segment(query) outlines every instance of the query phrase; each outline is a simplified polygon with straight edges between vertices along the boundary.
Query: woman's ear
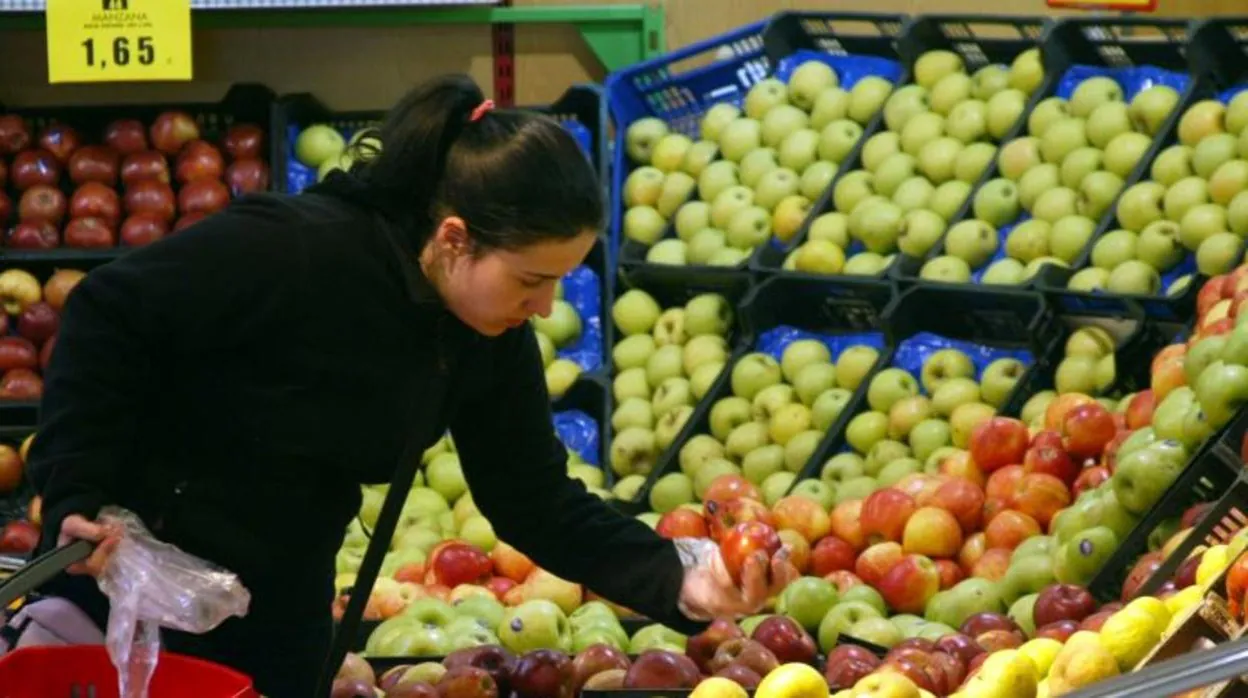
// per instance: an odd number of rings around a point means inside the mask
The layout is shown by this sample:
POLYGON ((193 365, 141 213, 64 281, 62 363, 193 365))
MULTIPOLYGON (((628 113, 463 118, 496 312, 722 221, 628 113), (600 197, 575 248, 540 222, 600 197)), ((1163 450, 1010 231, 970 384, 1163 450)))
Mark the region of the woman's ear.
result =
POLYGON ((449 216, 442 219, 434 233, 434 240, 440 247, 456 256, 471 254, 471 240, 464 220, 457 216, 449 216))

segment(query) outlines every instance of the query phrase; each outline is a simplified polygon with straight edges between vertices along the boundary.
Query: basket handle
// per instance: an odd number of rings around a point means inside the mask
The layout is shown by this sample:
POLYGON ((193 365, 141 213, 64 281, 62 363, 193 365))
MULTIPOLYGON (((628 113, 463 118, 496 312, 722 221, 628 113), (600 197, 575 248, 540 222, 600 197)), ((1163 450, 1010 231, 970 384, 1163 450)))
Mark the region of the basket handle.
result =
POLYGON ((13 602, 31 592, 72 565, 88 558, 95 548, 95 543, 83 540, 77 540, 72 543, 52 550, 36 558, 20 569, 0 585, 0 610, 6 608, 13 602))

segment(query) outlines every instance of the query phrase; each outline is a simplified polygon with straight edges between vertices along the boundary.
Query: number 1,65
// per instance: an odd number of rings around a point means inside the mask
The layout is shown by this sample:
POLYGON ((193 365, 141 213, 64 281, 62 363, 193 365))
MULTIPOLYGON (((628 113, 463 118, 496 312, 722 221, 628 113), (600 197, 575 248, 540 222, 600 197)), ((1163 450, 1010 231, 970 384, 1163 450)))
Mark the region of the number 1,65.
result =
MULTIPOLYGON (((133 46, 133 53, 130 37, 117 37, 111 42, 112 64, 121 66, 130 65, 132 58, 142 65, 152 65, 155 60, 155 55, 152 37, 148 36, 136 37, 133 46)), ((101 59, 97 52, 96 40, 91 37, 81 43, 85 51, 86 64, 92 67, 101 59)))

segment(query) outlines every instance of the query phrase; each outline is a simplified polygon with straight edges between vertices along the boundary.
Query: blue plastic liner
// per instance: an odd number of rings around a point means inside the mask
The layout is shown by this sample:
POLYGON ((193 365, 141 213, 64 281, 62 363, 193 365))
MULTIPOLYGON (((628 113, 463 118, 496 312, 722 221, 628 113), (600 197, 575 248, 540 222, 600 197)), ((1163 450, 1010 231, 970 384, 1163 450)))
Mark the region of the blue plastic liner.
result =
POLYGON ((934 333, 922 332, 903 340, 896 349, 891 366, 905 370, 915 376, 920 376, 923 364, 936 352, 946 349, 956 349, 966 354, 975 366, 975 379, 979 382, 986 367, 995 361, 1006 358, 1015 358, 1028 367, 1034 362, 1034 357, 1028 349, 1011 349, 985 346, 971 341, 952 339, 934 333))
POLYGON ((755 351, 766 353, 779 361, 785 349, 794 341, 805 339, 813 339, 823 342, 828 348, 834 361, 847 349, 853 346, 866 345, 883 351, 885 347, 885 339, 883 333, 875 332, 839 334, 823 334, 785 325, 769 329, 761 334, 755 346, 755 351))
POLYGON ((572 305, 582 320, 582 333, 575 342, 557 351, 558 356, 576 362, 584 372, 594 371, 602 366, 604 351, 604 341, 602 323, 602 312, 601 287, 598 272, 586 265, 581 265, 566 275, 562 281, 564 300, 572 305))
POLYGON ((796 69, 804 62, 815 60, 828 64, 837 75, 841 88, 849 90, 862 78, 872 76, 884 78, 895 85, 902 79, 904 68, 899 61, 876 56, 852 55, 842 56, 807 50, 800 50, 778 61, 773 76, 787 83, 796 69))
POLYGON ((554 414, 553 419, 557 435, 564 445, 579 454, 586 463, 600 467, 599 425, 591 416, 580 410, 568 410, 554 414))

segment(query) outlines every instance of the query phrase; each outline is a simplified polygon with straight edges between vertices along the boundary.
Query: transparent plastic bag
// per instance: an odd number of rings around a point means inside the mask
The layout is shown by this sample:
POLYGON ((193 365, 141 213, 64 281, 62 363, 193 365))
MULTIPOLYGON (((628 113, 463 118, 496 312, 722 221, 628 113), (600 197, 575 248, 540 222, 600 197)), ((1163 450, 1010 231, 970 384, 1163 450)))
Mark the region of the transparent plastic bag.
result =
POLYGON ((231 616, 245 616, 250 602, 250 594, 236 575, 156 539, 133 512, 116 507, 107 507, 100 512, 99 522, 121 532, 119 543, 98 578, 99 587, 111 602, 106 644, 112 662, 118 669, 120 698, 146 698, 150 679, 155 669, 160 648, 160 627, 198 634, 207 633, 231 616))

